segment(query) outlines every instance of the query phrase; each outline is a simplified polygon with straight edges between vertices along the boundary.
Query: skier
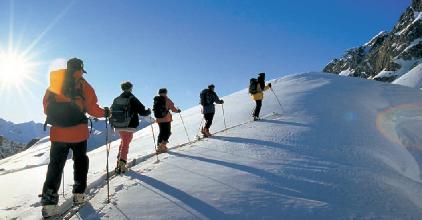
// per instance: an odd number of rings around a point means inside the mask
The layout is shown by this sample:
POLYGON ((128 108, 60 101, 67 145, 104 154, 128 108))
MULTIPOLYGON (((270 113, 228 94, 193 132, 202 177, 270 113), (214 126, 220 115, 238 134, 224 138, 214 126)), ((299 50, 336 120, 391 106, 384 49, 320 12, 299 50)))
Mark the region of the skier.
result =
POLYGON ((265 73, 259 73, 259 75, 257 79, 253 78, 250 80, 249 91, 253 100, 255 100, 256 104, 255 108, 254 108, 252 116, 254 121, 259 120, 260 120, 260 117, 259 117, 262 105, 262 102, 264 98, 264 91, 265 91, 271 88, 271 82, 266 85, 265 84, 265 73))
POLYGON ((166 153, 168 150, 167 146, 169 138, 171 134, 171 130, 172 114, 171 115, 170 110, 173 112, 180 113, 181 111, 180 109, 175 107, 174 103, 172 101, 167 95, 168 92, 166 88, 160 88, 158 94, 158 96, 154 97, 154 107, 153 105, 154 116, 156 117, 156 121, 159 127, 158 143, 157 154, 166 153))
POLYGON ((210 137, 211 135, 210 131, 209 130, 212 124, 215 113, 215 108, 214 103, 220 104, 224 104, 224 101, 219 98, 214 90, 215 90, 215 86, 212 84, 208 86, 208 88, 203 90, 200 94, 200 103, 202 106, 202 112, 204 116, 205 122, 205 126, 201 128, 201 132, 204 136, 205 137, 210 137))
POLYGON ((125 173, 127 169, 126 167, 128 150, 129 150, 129 145, 133 138, 133 134, 138 129, 136 129, 139 125, 139 115, 144 116, 148 116, 152 113, 150 109, 146 109, 144 105, 132 94, 133 86, 132 82, 126 81, 121 84, 122 94, 114 99, 113 104, 111 108, 111 115, 110 122, 113 128, 118 131, 121 139, 121 142, 119 148, 119 152, 117 157, 116 174, 125 173))
POLYGON ((85 197, 84 193, 87 185, 87 176, 89 164, 89 159, 87 155, 87 140, 89 136, 87 113, 92 116, 99 118, 104 117, 109 117, 110 111, 107 107, 102 108, 97 104, 98 100, 94 90, 88 82, 83 77, 84 70, 83 61, 77 58, 73 58, 67 61, 67 68, 50 72, 50 86, 46 91, 43 101, 44 111, 47 116, 45 126, 51 124, 50 135, 51 146, 50 151, 50 160, 41 196, 42 214, 45 218, 54 216, 58 214, 58 203, 59 197, 57 192, 60 186, 62 174, 70 148, 73 152, 74 170, 73 200, 74 204, 81 204, 85 202, 85 197))

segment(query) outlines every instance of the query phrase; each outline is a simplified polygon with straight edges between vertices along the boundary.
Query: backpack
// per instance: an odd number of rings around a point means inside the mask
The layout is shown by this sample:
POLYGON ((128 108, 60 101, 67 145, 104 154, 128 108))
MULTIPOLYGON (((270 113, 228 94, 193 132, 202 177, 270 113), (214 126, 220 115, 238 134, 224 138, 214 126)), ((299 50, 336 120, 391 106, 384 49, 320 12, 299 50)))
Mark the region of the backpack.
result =
POLYGON ((131 108, 130 102, 133 97, 134 96, 127 97, 123 97, 119 96, 114 99, 110 111, 111 109, 111 114, 110 123, 112 127, 117 128, 128 128, 129 125, 132 119, 131 108))
POLYGON ((167 107, 166 97, 160 96, 156 96, 155 98, 154 96, 153 110, 155 118, 163 118, 167 116, 169 112, 168 108, 167 107))
POLYGON ((249 88, 249 92, 250 94, 254 94, 258 93, 258 80, 254 78, 251 78, 250 81, 249 88))
POLYGON ((200 104, 203 106, 205 106, 213 104, 212 93, 213 92, 208 89, 204 89, 200 94, 200 104))
MULTIPOLYGON (((86 116, 85 111, 80 108, 74 101, 78 98, 83 98, 82 90, 82 86, 83 80, 80 81, 80 87, 78 90, 74 88, 71 90, 73 91, 70 96, 63 94, 63 87, 67 85, 67 80, 72 80, 67 73, 67 69, 62 69, 50 72, 50 85, 48 89, 49 93, 47 97, 47 103, 45 112, 47 116, 45 123, 45 128, 47 124, 54 126, 61 127, 70 127, 89 122, 86 116)), ((70 84, 73 86, 75 84, 70 84)))

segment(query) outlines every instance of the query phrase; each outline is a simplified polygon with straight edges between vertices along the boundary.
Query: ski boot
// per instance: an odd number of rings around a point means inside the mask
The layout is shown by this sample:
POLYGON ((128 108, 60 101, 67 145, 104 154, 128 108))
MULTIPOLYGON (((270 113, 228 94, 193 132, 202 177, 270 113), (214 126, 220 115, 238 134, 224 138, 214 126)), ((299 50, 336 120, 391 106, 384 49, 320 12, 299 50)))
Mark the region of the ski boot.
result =
POLYGON ((56 217, 59 213, 58 210, 58 206, 56 205, 43 205, 42 208, 41 212, 42 212, 43 219, 48 219, 56 217))
POLYGON ((207 136, 207 137, 211 137, 212 135, 209 130, 209 128, 206 128, 204 129, 207 136))
POLYGON ((126 173, 125 172, 127 171, 126 162, 126 161, 121 159, 117 161, 117 165, 115 169, 116 174, 126 173))
POLYGON ((166 142, 161 142, 158 146, 156 152, 156 154, 166 153, 168 152, 168 148, 166 146, 166 142))
POLYGON ((253 116, 253 121, 259 121, 260 119, 261 118, 257 116, 253 116))
POLYGON ((73 196, 73 201, 74 205, 81 205, 85 203, 86 202, 86 198, 84 194, 82 194, 74 193, 73 196))
POLYGON ((59 195, 56 193, 54 193, 52 189, 48 189, 40 195, 38 196, 41 197, 42 210, 42 215, 44 219, 48 219, 54 217, 59 214, 58 211, 59 211, 58 208, 57 204, 59 199, 59 195))
POLYGON ((208 138, 209 137, 207 131, 206 133, 206 128, 203 127, 201 130, 201 134, 202 134, 204 138, 208 138))

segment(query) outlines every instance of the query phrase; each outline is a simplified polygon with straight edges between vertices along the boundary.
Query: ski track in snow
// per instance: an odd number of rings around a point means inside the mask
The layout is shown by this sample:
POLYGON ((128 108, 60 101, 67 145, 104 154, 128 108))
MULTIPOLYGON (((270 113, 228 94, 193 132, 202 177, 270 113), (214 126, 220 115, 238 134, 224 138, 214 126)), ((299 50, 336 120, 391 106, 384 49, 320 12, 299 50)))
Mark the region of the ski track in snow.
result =
MULTIPOLYGON (((287 76, 273 81, 273 87, 283 104, 281 109, 271 91, 266 92, 262 115, 268 116, 257 122, 248 122, 253 104, 245 89, 224 98, 227 124, 231 129, 218 133, 213 137, 174 149, 167 155, 160 155, 160 163, 154 164, 155 156, 134 166, 126 175, 115 177, 111 182, 111 204, 106 203, 107 192, 104 186, 105 162, 105 148, 101 147, 89 153, 91 163, 88 177, 92 198, 72 219, 278 219, 416 219, 422 215, 422 185, 420 169, 422 140, 418 134, 422 125, 422 94, 419 90, 361 79, 349 78, 328 74, 311 73, 287 76)), ((9 173, 37 153, 28 153, 7 162, 0 161, 0 167, 6 171, 0 171, 0 186, 2 198, 9 198, 0 200, 0 218, 34 219, 40 217, 40 204, 36 195, 40 192, 45 176, 46 166, 40 162, 39 166, 9 173), (31 181, 22 181, 23 177, 31 181)), ((154 151, 150 127, 135 134, 128 158, 140 158, 154 151)), ((182 112, 191 140, 195 137, 201 118, 199 106, 182 112)), ((178 146, 188 141, 179 118, 175 117, 171 146, 178 146)), ((72 170, 72 161, 68 160, 65 170, 65 198, 60 198, 61 202, 71 198, 72 170)), ((222 130, 224 126, 220 108, 218 105, 213 131, 222 130)), ((112 170, 119 145, 117 141, 112 143, 110 162, 112 170)))

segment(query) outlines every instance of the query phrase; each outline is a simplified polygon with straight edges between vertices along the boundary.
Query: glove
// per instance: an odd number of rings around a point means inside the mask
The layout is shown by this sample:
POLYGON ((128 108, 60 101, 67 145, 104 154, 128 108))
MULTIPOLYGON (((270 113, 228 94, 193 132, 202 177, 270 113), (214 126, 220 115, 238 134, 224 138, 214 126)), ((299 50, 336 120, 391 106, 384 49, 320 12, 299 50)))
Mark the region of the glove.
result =
POLYGON ((104 113, 105 111, 104 116, 105 118, 109 118, 111 116, 111 112, 109 108, 108 107, 104 107, 104 113))
POLYGON ((221 100, 220 103, 223 104, 224 104, 224 100, 221 100))
POLYGON ((146 111, 146 116, 152 115, 151 114, 151 109, 149 107, 146 111))
POLYGON ((179 109, 178 108, 177 113, 181 113, 181 109, 179 109))
POLYGON ((268 84, 269 88, 272 88, 272 84, 270 83, 268 84))

